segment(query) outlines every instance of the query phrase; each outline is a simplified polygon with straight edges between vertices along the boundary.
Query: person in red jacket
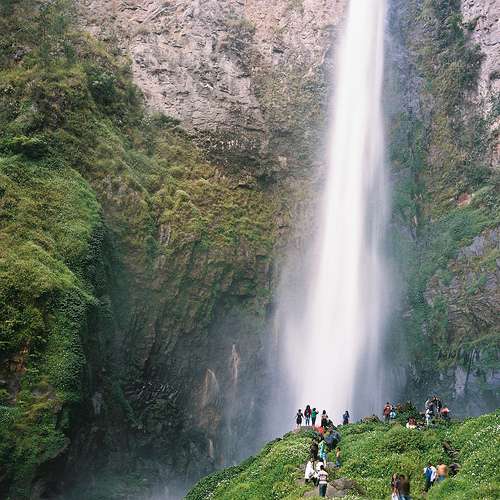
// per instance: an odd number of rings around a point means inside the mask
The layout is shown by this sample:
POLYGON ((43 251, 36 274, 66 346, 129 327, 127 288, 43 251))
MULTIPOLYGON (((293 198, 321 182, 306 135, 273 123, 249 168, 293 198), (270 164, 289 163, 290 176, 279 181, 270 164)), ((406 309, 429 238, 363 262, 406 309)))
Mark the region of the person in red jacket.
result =
POLYGON ((387 402, 383 410, 383 414, 385 422, 388 423, 390 418, 390 414, 392 410, 392 405, 388 402, 387 402))

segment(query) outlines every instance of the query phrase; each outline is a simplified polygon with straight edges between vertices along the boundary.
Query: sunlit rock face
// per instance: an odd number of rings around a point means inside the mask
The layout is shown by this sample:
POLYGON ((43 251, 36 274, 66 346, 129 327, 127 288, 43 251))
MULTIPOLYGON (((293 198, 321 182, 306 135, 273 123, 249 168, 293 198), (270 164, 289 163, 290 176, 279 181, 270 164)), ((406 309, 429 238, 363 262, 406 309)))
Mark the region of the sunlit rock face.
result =
POLYGON ((244 127, 257 131, 264 131, 264 112, 255 93, 256 71, 267 66, 303 65, 305 71, 311 71, 322 62, 329 43, 329 25, 337 23, 344 1, 311 0, 299 1, 275 0, 271 1, 255 0, 244 1, 226 0, 179 0, 171 2, 152 0, 144 2, 139 0, 103 2, 99 0, 80 0, 81 11, 90 32, 103 39, 113 41, 131 57, 136 81, 143 90, 151 107, 181 120, 186 127, 194 129, 244 127))
POLYGON ((135 80, 143 91, 150 107, 180 120, 183 126, 196 135, 202 144, 216 155, 219 162, 263 169, 262 160, 271 165, 272 171, 290 167, 288 148, 282 144, 298 146, 296 139, 286 142, 287 136, 294 135, 298 127, 302 133, 307 128, 299 123, 318 119, 317 99, 324 91, 323 66, 331 45, 331 35, 343 12, 345 0, 244 0, 180 0, 169 2, 154 0, 143 2, 139 0, 104 2, 97 0, 79 0, 80 11, 87 29, 101 39, 114 43, 131 58, 135 80))
MULTIPOLYGON (((491 110, 500 92, 500 59, 498 55, 500 51, 500 3, 495 0, 462 0, 461 8, 464 22, 471 33, 473 41, 478 44, 484 57, 481 67, 477 90, 478 96, 486 112, 491 110)), ((497 140, 492 144, 491 153, 491 166, 498 169, 500 162, 500 141, 497 134, 497 140)), ((500 119, 498 115, 491 128, 498 131, 500 124, 500 119)))
POLYGON ((479 44, 484 57, 478 84, 478 90, 483 97, 500 91, 500 60, 498 56, 500 49, 500 5, 498 1, 494 0, 462 0, 462 11, 464 23, 467 23, 467 27, 472 33, 472 37, 473 41, 479 44))

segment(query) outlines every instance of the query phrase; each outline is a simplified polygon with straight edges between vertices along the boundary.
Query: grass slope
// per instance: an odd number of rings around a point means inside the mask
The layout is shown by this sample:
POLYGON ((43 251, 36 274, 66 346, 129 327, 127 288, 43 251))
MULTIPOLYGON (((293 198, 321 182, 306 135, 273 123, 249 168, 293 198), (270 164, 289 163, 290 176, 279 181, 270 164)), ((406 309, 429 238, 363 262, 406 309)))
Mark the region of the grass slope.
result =
MULTIPOLYGON (((399 424, 366 423, 354 424, 342 428, 342 441, 343 465, 341 469, 330 471, 330 479, 344 477, 355 480, 366 492, 365 498, 373 500, 390 497, 390 477, 395 472, 411 475, 412 495, 415 500, 424 498, 422 471, 428 461, 449 463, 453 462, 442 446, 445 441, 458 451, 458 461, 462 467, 458 475, 432 487, 428 499, 459 499, 491 500, 500 496, 500 461, 498 451, 500 443, 500 412, 423 431, 407 429, 399 424)), ((309 488, 298 483, 302 475, 300 468, 307 460, 311 436, 310 430, 299 433, 290 433, 266 446, 261 453, 238 466, 219 471, 200 481, 187 495, 186 500, 201 500, 210 499, 225 500, 300 499, 309 488)), ((347 498, 357 499, 361 497, 351 495, 347 498)))

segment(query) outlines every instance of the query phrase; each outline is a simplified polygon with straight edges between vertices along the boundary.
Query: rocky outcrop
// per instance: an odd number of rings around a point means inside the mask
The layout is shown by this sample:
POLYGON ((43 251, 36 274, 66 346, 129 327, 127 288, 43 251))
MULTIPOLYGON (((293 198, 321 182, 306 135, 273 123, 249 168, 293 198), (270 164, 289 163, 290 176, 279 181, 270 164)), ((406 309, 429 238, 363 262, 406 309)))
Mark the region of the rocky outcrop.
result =
MULTIPOLYGON (((498 55, 500 51, 500 3, 495 0, 462 0, 462 8, 463 20, 467 28, 472 34, 472 40, 479 46, 484 57, 481 67, 477 88, 478 96, 487 112, 491 112, 495 107, 495 100, 499 100, 500 92, 500 59, 498 55)), ((491 166, 497 170, 500 165, 500 118, 497 111, 492 120, 491 128, 496 137, 491 147, 491 166)))
MULTIPOLYGON (((271 170, 290 169, 289 155, 295 159, 302 155, 292 152, 314 136, 307 128, 317 129, 321 120, 320 105, 325 93, 324 64, 330 53, 332 33, 343 12, 345 0, 330 2, 326 0, 211 0, 207 2, 196 0, 103 1, 97 0, 79 0, 80 11, 87 29, 99 38, 113 43, 131 58, 135 81, 143 91, 150 107, 180 120, 183 126, 197 136, 207 150, 216 154, 218 161, 227 165, 253 166, 262 172, 264 168, 263 161, 271 170)), ((303 163, 312 160, 302 156, 303 163)))
MULTIPOLYGON (((460 412, 476 414, 494 404, 500 387, 498 336, 498 311, 500 311, 500 228, 485 231, 474 238, 473 242, 460 250, 457 257, 449 263, 446 271, 441 271, 430 280, 425 295, 427 302, 433 309, 433 319, 440 322, 443 326, 439 331, 442 338, 433 340, 454 347, 452 355, 456 360, 443 375, 441 383, 448 388, 442 389, 460 404, 460 412)), ((442 363, 446 364, 448 360, 443 359, 442 363)))
POLYGON ((478 83, 478 90, 480 95, 487 98, 492 97, 500 91, 500 61, 498 57, 500 50, 500 4, 495 0, 462 0, 461 8, 463 17, 463 21, 467 29, 471 32, 473 41, 479 45, 484 56, 478 83))

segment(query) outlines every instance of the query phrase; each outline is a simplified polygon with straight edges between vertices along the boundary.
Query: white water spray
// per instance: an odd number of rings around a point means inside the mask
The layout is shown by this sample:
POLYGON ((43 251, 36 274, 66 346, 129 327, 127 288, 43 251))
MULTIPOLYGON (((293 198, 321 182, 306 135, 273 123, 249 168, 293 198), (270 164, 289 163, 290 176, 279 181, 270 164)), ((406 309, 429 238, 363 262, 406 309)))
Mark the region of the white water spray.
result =
POLYGON ((337 53, 335 97, 331 109, 328 168, 317 236, 313 250, 313 261, 307 281, 302 318, 288 321, 285 344, 288 379, 295 408, 303 407, 307 403, 326 410, 335 422, 347 408, 356 418, 378 410, 382 402, 383 370, 381 355, 387 278, 381 253, 381 245, 385 230, 387 213, 382 107, 381 103, 384 57, 385 0, 350 0, 343 34, 337 53))

